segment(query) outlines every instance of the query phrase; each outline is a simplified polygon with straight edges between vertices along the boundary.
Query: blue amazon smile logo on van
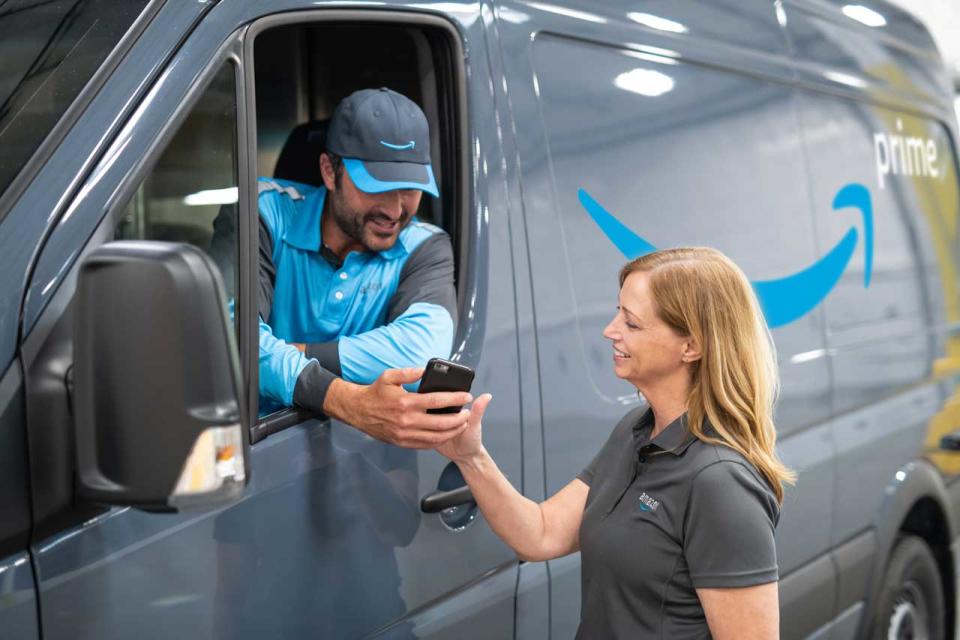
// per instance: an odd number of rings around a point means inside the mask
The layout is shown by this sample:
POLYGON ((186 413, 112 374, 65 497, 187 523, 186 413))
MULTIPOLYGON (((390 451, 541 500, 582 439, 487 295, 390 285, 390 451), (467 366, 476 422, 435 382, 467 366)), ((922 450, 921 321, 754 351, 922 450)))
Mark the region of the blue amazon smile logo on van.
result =
MULTIPOLYGON (((858 228, 852 227, 830 251, 812 265, 791 275, 778 279, 752 282, 768 324, 772 328, 789 324, 811 311, 832 291, 849 264, 859 237, 858 228)), ((603 232, 628 260, 656 251, 656 247, 630 229, 605 209, 584 190, 580 188, 578 195, 581 204, 603 232)), ((859 209, 863 220, 865 266, 864 271, 864 287, 869 287, 873 260, 873 217, 872 200, 869 190, 861 184, 851 183, 839 189, 832 203, 834 211, 849 208, 859 209)))

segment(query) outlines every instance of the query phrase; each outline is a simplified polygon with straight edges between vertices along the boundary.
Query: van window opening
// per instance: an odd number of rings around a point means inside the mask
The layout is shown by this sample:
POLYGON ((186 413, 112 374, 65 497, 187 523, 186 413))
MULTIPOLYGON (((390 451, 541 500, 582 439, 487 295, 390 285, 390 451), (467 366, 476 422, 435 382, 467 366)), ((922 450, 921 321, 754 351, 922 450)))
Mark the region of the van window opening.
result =
MULTIPOLYGON (((441 197, 422 197, 417 218, 444 228, 453 240, 458 275, 460 259, 459 216, 458 172, 455 127, 455 93, 446 40, 429 29, 400 23, 331 23, 286 25, 269 29, 258 35, 254 44, 257 144, 257 175, 321 186, 318 157, 325 149, 326 128, 335 108, 343 98, 360 89, 387 87, 418 103, 429 121, 432 165, 441 197)), ((296 410, 275 411, 274 417, 288 416, 296 424, 296 410)))

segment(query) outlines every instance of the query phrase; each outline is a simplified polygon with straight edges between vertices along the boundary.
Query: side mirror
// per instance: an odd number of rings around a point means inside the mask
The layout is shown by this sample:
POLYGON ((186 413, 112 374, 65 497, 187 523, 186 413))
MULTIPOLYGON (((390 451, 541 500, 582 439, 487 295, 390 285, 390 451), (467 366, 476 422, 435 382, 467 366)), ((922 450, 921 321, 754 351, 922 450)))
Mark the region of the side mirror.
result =
POLYGON ((120 241, 105 244, 86 258, 80 268, 75 303, 73 394, 79 498, 97 502, 168 511, 190 506, 223 504, 240 495, 246 483, 248 465, 245 429, 241 419, 241 374, 222 282, 217 267, 205 253, 187 244, 149 241, 120 241))

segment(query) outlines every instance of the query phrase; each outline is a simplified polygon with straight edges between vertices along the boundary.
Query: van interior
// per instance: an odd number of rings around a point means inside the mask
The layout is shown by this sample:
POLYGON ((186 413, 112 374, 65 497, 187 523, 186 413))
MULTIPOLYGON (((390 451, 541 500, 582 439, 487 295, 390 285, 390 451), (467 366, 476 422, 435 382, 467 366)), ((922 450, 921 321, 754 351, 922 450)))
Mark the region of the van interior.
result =
MULTIPOLYGON (((433 28, 383 23, 326 22, 285 25, 267 29, 255 37, 254 47, 257 175, 320 185, 319 156, 324 149, 326 127, 338 102, 355 90, 388 86, 420 104, 430 122, 432 163, 440 194, 438 198, 423 197, 417 217, 444 228, 454 240, 455 260, 462 252, 458 226, 465 196, 457 180, 465 167, 457 150, 457 132, 463 116, 458 110, 454 68, 449 37, 433 28)), ((116 239, 146 238, 188 242, 206 251, 210 246, 215 219, 223 206, 237 201, 237 156, 245 151, 236 147, 236 87, 232 65, 222 67, 180 126, 132 200, 117 228, 116 239)))
POLYGON ((421 106, 430 124, 433 167, 441 195, 439 199, 423 197, 418 215, 420 219, 443 227, 456 239, 455 192, 456 156, 453 152, 455 113, 448 51, 441 37, 428 29, 384 24, 320 24, 282 26, 265 31, 255 40, 255 74, 258 174, 320 185, 319 154, 323 151, 326 127, 338 103, 352 92, 367 88, 387 87, 405 95, 421 106))

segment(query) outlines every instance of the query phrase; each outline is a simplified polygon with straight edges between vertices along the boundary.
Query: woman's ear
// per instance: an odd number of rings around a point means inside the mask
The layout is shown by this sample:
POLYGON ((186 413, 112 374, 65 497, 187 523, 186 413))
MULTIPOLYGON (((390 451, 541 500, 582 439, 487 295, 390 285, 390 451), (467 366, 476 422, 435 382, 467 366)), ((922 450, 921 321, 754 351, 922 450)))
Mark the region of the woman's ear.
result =
POLYGON ((699 345, 695 339, 691 337, 684 342, 681 360, 686 363, 691 363, 701 359, 702 355, 699 345))

